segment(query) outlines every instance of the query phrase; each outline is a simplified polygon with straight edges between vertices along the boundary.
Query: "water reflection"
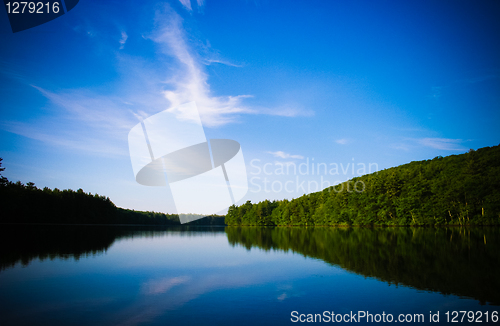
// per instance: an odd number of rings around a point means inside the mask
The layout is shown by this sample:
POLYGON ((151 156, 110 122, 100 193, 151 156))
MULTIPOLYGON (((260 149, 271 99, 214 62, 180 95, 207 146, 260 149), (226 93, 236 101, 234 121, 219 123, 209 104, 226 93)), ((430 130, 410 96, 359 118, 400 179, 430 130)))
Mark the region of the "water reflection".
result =
POLYGON ((215 226, 206 227, 196 226, 163 227, 113 226, 86 226, 64 225, 3 225, 0 229, 0 271, 13 267, 17 264, 27 266, 32 261, 37 259, 42 261, 48 259, 71 259, 78 260, 84 257, 100 255, 106 252, 111 245, 118 239, 148 238, 163 237, 173 234, 181 236, 194 236, 195 234, 187 231, 206 232, 212 233, 223 232, 223 228, 215 226))
POLYGON ((500 279, 497 274, 500 269, 500 228, 475 228, 335 228, 271 228, 249 227, 227 227, 226 231, 229 243, 233 246, 244 246, 249 250, 254 247, 269 250, 293 251, 307 257, 317 258, 329 263, 368 277, 373 277, 388 283, 406 285, 417 289, 435 291, 443 293, 469 297, 479 300, 481 304, 488 303, 500 305, 500 279))
MULTIPOLYGON (((500 269, 500 228, 375 228, 301 228, 215 227, 186 226, 165 228, 150 227, 82 226, 3 226, 0 230, 0 271, 13 267, 17 264, 28 265, 32 261, 58 258, 79 260, 84 257, 103 255, 117 240, 149 238, 193 237, 212 234, 221 236, 225 231, 230 246, 243 246, 249 250, 253 248, 298 253, 306 257, 312 257, 367 277, 372 277, 391 284, 400 284, 418 289, 474 298, 482 303, 500 304, 500 279, 497 274, 500 269)), ((198 282, 189 276, 180 274, 148 280, 142 284, 141 293, 154 296, 173 291, 180 287, 188 287, 192 297, 204 287, 223 288, 246 284, 251 277, 246 275, 246 281, 235 277, 219 279, 213 275, 209 282, 198 282)), ((189 260, 186 247, 182 256, 180 251, 176 259, 185 259, 184 264, 189 260)), ((153 260, 163 265, 162 257, 155 251, 153 260)), ((224 262, 226 269, 233 263, 240 263, 241 257, 232 262, 224 262)), ((224 261, 216 256, 215 264, 224 261)), ((136 259, 139 265, 145 262, 136 259)))
POLYGON ((290 320, 290 311, 299 309, 310 313, 333 309, 340 312, 358 309, 396 313, 419 313, 440 310, 492 310, 498 307, 479 307, 478 301, 499 304, 499 281, 496 276, 499 265, 499 228, 449 229, 401 228, 334 228, 180 227, 170 228, 98 226, 4 226, 0 231, 0 324, 64 324, 81 325, 96 324, 131 325, 144 323, 159 324, 200 324, 229 325, 282 324, 290 320), (438 292, 468 297, 475 300, 463 300, 453 296, 442 296, 438 292), (392 284, 407 285, 398 288, 392 284))

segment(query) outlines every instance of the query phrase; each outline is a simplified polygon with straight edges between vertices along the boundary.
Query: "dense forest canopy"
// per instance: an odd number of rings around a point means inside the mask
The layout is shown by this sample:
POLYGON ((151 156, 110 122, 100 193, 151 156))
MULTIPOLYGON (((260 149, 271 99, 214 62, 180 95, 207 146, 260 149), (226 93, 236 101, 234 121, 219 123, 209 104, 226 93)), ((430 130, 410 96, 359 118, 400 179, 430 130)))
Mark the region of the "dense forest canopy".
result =
POLYGON ((445 157, 438 156, 431 160, 418 161, 355 178, 335 186, 291 200, 271 201, 267 200, 254 204, 249 201, 240 206, 230 206, 225 221, 229 225, 361 225, 500 225, 500 145, 471 151, 467 153, 445 157))

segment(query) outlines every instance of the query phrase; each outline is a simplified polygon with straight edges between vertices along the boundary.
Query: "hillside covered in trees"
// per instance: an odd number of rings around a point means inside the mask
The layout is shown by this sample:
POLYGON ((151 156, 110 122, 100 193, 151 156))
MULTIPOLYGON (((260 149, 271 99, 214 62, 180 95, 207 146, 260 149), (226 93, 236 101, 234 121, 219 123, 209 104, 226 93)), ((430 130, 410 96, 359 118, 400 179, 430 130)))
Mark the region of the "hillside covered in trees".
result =
MULTIPOLYGON (((96 194, 86 193, 81 189, 69 190, 50 189, 46 187, 42 189, 37 188, 34 183, 30 182, 26 184, 19 182, 12 182, 0 175, 0 223, 44 223, 67 224, 127 224, 150 225, 180 225, 178 214, 167 214, 156 212, 145 212, 119 208, 107 197, 96 194)), ((191 222, 190 225, 224 225, 224 217, 213 215, 191 222)), ((1 166, 1 157, 0 160, 0 172, 4 170, 1 166)))
POLYGON ((225 220, 227 225, 275 225, 279 226, 298 225, 357 225, 361 226, 384 225, 388 226, 407 225, 500 225, 500 145, 471 151, 467 153, 445 157, 438 156, 431 160, 413 162, 355 178, 335 186, 291 200, 265 201, 253 204, 249 201, 238 207, 233 205, 229 209, 225 220))

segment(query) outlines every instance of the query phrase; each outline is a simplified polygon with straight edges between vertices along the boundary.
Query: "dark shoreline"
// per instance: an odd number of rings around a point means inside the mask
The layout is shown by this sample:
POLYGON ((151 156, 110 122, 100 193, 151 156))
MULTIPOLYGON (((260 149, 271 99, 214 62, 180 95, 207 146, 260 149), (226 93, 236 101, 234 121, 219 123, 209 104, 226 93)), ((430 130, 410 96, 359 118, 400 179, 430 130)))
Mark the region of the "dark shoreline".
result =
POLYGON ((429 225, 244 225, 210 224, 176 224, 162 225, 140 224, 102 224, 96 223, 92 224, 78 223, 46 223, 40 222, 38 223, 0 223, 0 225, 17 226, 97 226, 142 227, 162 228, 183 227, 235 227, 270 228, 347 228, 365 228, 369 229, 386 228, 449 228, 447 227, 455 228, 457 227, 464 228, 500 227, 500 224, 487 224, 483 225, 471 224, 429 225))
POLYGON ((120 227, 124 226, 131 227, 144 227, 165 228, 189 226, 192 227, 194 226, 199 227, 224 227, 228 225, 212 224, 171 224, 163 225, 141 224, 111 224, 91 223, 87 224, 83 223, 47 223, 39 222, 37 223, 0 223, 0 225, 19 226, 120 226, 120 227))

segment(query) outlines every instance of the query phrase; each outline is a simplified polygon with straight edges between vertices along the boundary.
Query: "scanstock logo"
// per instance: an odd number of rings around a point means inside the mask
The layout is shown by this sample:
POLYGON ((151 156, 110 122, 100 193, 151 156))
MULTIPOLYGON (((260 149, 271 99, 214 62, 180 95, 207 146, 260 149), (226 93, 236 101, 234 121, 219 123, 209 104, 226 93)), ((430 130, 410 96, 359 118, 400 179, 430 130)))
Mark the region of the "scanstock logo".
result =
POLYGON ((242 152, 239 143, 233 140, 225 139, 211 139, 207 141, 195 101, 175 108, 163 111, 145 119, 131 129, 128 136, 129 148, 132 165, 136 181, 141 185, 150 186, 169 186, 171 191, 179 218, 181 223, 186 223, 223 210, 234 204, 246 195, 248 188, 246 169, 242 152))
POLYGON ((13 33, 19 32, 45 23, 63 15, 72 9, 78 4, 79 0, 54 0, 34 1, 18 1, 4 0, 5 7, 13 33))

